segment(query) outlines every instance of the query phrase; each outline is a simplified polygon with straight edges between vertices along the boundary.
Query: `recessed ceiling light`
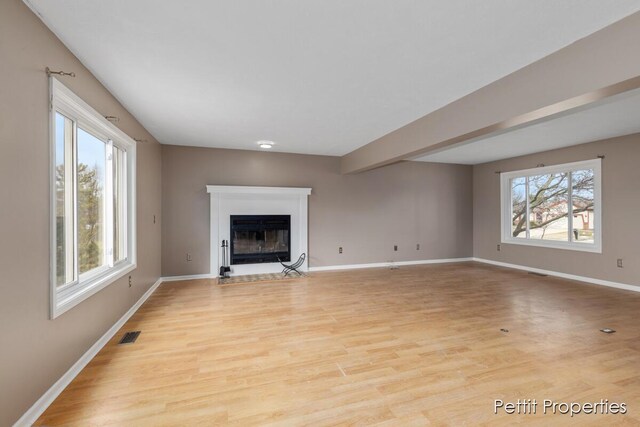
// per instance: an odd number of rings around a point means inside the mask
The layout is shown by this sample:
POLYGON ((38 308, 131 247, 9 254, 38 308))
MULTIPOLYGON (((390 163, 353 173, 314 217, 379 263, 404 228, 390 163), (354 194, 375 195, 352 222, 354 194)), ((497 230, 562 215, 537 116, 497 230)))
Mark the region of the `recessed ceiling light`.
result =
POLYGON ((273 147, 274 143, 273 141, 263 140, 257 142, 260 148, 267 149, 269 149, 273 147))

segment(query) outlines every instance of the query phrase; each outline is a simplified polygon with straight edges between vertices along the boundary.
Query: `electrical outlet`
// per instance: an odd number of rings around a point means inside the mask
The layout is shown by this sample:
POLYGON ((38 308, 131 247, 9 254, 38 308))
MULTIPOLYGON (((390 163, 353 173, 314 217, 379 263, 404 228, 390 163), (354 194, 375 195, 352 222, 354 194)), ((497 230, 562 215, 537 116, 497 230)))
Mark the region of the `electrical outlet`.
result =
POLYGON ((339 254, 342 254, 343 253, 343 249, 344 248, 340 247, 338 249, 339 254))
POLYGON ((416 250, 420 250, 420 244, 416 244, 416 250))
POLYGON ((620 268, 624 268, 623 261, 623 259, 617 259, 617 267, 620 268))
POLYGON ((497 251, 501 251, 501 244, 497 244, 497 251))
POLYGON ((129 285, 130 289, 132 286, 132 276, 130 276, 128 277, 129 283, 128 281, 129 285))
POLYGON ((394 245, 394 251, 397 251, 398 250, 398 246, 396 245, 394 245))
POLYGON ((192 257, 190 253, 187 253, 186 256, 186 260, 187 262, 191 262, 192 261, 192 257))

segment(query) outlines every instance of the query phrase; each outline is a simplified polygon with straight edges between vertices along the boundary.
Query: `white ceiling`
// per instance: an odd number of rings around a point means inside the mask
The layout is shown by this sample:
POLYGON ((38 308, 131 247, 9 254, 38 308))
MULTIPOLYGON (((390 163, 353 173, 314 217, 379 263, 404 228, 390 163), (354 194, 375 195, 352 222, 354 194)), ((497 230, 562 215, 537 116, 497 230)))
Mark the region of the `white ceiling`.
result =
POLYGON ((639 0, 308 0, 226 0, 55 0, 27 0, 52 30, 158 140, 167 144, 256 149, 256 140, 275 140, 275 151, 316 154, 343 155, 622 18, 640 9, 639 0))
POLYGON ((514 130, 468 141, 436 153, 414 159, 420 161, 465 164, 477 164, 550 150, 640 132, 640 90, 635 90, 560 116, 514 130))

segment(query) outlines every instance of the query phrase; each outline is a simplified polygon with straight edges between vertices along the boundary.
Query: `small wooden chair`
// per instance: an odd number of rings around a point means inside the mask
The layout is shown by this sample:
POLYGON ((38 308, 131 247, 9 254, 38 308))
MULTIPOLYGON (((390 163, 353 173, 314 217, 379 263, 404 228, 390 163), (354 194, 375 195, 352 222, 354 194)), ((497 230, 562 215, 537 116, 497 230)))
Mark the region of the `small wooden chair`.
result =
POLYGON ((282 272, 286 278, 291 272, 296 272, 300 276, 305 276, 305 274, 298 270, 303 264, 306 258, 306 254, 302 253, 299 258, 295 263, 290 264, 286 264, 278 257, 279 261, 284 268, 282 272))

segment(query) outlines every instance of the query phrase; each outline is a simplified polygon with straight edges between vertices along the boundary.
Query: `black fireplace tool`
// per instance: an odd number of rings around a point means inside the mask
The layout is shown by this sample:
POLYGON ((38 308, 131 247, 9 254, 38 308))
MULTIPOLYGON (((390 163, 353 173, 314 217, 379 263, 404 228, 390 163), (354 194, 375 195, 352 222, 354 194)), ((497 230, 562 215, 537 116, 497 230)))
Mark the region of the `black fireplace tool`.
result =
POLYGON ((222 250, 222 264, 220 267, 219 273, 221 278, 229 278, 230 266, 227 265, 228 261, 228 241, 226 240, 222 240, 221 248, 222 250))

